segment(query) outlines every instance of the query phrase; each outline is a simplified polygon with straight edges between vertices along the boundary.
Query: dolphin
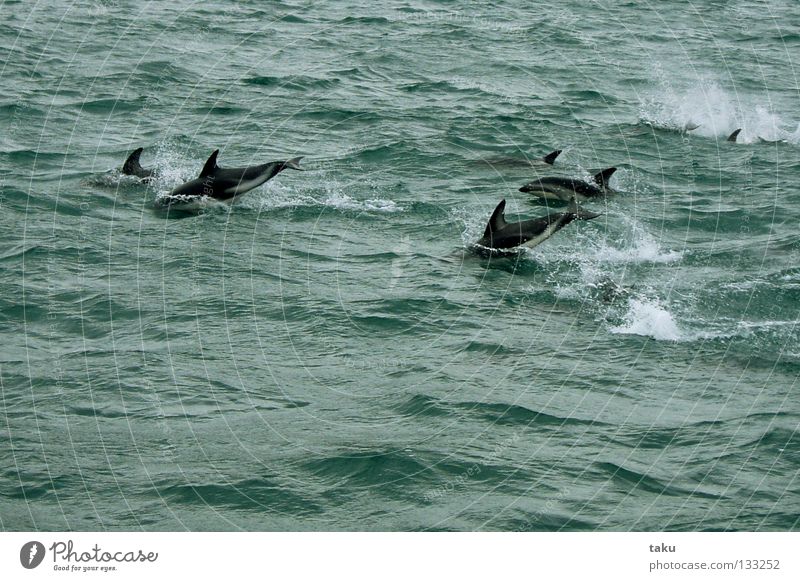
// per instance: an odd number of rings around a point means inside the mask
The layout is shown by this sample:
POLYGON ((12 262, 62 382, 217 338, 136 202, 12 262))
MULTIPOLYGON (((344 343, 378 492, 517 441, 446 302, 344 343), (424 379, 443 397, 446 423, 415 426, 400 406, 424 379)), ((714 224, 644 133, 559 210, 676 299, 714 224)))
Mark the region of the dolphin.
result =
POLYGON ((512 223, 506 222, 504 214, 506 202, 504 198, 498 205, 489 220, 482 238, 474 245, 474 249, 483 254, 493 251, 502 251, 522 247, 532 248, 539 245, 565 226, 575 220, 591 220, 601 215, 586 211, 580 208, 573 196, 567 212, 552 213, 540 218, 512 223))
POLYGON ((285 161, 276 161, 258 165, 240 168, 222 168, 217 165, 217 157, 220 150, 215 150, 208 159, 198 177, 177 187, 169 193, 161 197, 157 201, 158 205, 164 207, 176 204, 182 204, 197 201, 204 197, 232 203, 235 198, 265 183, 286 168, 302 171, 299 162, 303 157, 298 157, 285 161))
POLYGON ((140 156, 144 149, 140 147, 133 151, 126 160, 122 168, 122 173, 125 175, 129 175, 137 177, 146 182, 152 181, 156 176, 155 170, 143 168, 140 164, 140 156))
POLYGON ((728 136, 727 141, 732 142, 736 142, 739 134, 741 130, 743 129, 739 128, 734 131, 728 136))
POLYGON ((593 178, 595 185, 582 180, 558 177, 546 177, 537 179, 522 186, 519 191, 525 193, 532 193, 539 198, 569 201, 573 198, 582 201, 599 198, 613 192, 609 185, 609 180, 617 168, 611 167, 598 172, 593 178))

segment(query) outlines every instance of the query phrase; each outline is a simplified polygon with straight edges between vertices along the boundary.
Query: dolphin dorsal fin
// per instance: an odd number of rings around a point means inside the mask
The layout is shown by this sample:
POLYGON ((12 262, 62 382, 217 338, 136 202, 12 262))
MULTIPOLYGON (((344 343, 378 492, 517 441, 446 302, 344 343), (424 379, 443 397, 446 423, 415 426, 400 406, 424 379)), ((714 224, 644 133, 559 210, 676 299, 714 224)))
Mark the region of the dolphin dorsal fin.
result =
POLYGON ((728 136, 727 141, 732 142, 736 142, 739 134, 741 132, 741 128, 739 128, 734 131, 728 136))
POLYGON ((611 177, 617 169, 616 167, 610 167, 599 172, 593 177, 594 181, 599 185, 603 187, 609 187, 609 181, 611 177))
POLYGON ((133 151, 129 156, 125 162, 123 166, 123 174, 135 175, 135 169, 141 169, 140 160, 140 156, 143 151, 142 146, 133 151))
POLYGON ((507 224, 504 218, 504 211, 506 203, 504 198, 498 205, 490 218, 484 233, 484 237, 490 237, 492 233, 498 231, 507 225, 507 224))
POLYGON ((543 161, 548 164, 553 165, 556 159, 562 152, 562 150, 558 149, 557 149, 548 154, 542 158, 543 161))
POLYGON ((216 161, 220 150, 215 150, 208 159, 205 164, 199 176, 201 178, 207 177, 209 175, 215 172, 218 168, 216 161))

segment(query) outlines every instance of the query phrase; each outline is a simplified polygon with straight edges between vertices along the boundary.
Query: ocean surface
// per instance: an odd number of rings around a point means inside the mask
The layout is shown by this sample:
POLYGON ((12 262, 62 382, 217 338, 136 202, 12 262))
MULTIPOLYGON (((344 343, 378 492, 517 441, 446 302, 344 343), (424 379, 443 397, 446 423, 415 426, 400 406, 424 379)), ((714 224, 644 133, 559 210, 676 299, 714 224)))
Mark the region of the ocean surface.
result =
POLYGON ((364 530, 419 531, 800 530, 800 89, 800 21, 795 0, 619 2, 403 1, 384 6, 361 1, 1 1, 0 12, 0 530, 364 530), (470 250, 499 200, 506 199, 509 220, 534 218, 556 210, 517 190, 538 175, 585 178, 610 165, 619 168, 610 183, 619 193, 584 206, 602 217, 570 225, 540 246, 505 257, 481 257, 470 250), (196 175, 216 148, 221 166, 236 167, 302 156, 306 172, 287 171, 232 204, 210 203, 191 213, 156 209, 157 197, 196 175), (150 186, 119 172, 129 152, 143 146, 142 164, 161 173, 150 186), (552 167, 536 161, 556 148, 565 150, 552 167), (725 141, 739 127, 738 142, 725 141))

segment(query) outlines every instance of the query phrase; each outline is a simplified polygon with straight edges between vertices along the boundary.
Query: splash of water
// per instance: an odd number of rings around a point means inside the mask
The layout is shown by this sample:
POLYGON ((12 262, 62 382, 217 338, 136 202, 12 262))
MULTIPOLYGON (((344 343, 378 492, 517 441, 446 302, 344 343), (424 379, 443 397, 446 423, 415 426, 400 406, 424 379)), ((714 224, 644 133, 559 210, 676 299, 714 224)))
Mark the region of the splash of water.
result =
POLYGON ((637 298, 630 298, 628 304, 628 310, 621 325, 611 327, 610 332, 618 334, 630 334, 650 337, 657 340, 678 341, 685 338, 681 332, 672 314, 655 299, 637 298))
POLYGON ((737 141, 744 143, 764 141, 785 141, 796 144, 800 143, 800 124, 793 130, 787 129, 791 124, 784 121, 778 113, 763 105, 768 100, 738 93, 731 94, 714 81, 702 80, 696 84, 677 88, 662 77, 659 89, 643 96, 641 100, 639 117, 643 122, 656 127, 708 137, 725 138, 737 129, 742 129, 737 141))

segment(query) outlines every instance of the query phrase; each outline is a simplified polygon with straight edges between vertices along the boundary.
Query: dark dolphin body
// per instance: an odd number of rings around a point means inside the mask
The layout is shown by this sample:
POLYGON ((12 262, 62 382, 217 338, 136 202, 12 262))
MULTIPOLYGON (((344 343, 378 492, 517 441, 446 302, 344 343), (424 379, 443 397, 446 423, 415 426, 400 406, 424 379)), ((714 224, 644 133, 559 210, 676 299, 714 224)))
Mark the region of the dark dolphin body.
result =
POLYGON ((732 142, 736 142, 739 134, 741 132, 741 128, 739 128, 734 131, 728 136, 727 141, 732 142))
POLYGON ((506 222, 504 215, 506 201, 502 200, 495 209, 487 225, 483 236, 473 248, 480 254, 495 254, 491 251, 501 251, 513 249, 522 246, 532 248, 542 243, 565 226, 575 220, 590 220, 601 215, 585 211, 579 207, 573 199, 567 212, 552 213, 541 218, 511 223, 506 222))
POLYGON ((577 179, 557 177, 546 177, 537 179, 522 186, 519 191, 525 193, 531 193, 541 198, 569 201, 575 198, 579 201, 583 201, 602 197, 613 192, 608 183, 616 168, 612 167, 601 171, 594 176, 594 184, 577 179))
POLYGON ((241 168, 220 168, 216 162, 219 150, 215 150, 207 161, 198 178, 190 181, 179 186, 166 195, 157 200, 157 204, 163 207, 170 206, 174 204, 183 204, 195 202, 205 197, 223 201, 231 201, 235 198, 263 184, 285 169, 289 168, 302 171, 299 162, 302 156, 285 161, 278 161, 241 168))
POLYGON ((152 181, 156 176, 154 170, 143 168, 140 164, 140 156, 144 149, 140 147, 133 151, 126 160, 122 168, 122 174, 134 176, 139 178, 146 182, 152 181))

